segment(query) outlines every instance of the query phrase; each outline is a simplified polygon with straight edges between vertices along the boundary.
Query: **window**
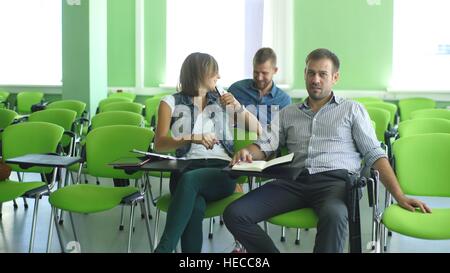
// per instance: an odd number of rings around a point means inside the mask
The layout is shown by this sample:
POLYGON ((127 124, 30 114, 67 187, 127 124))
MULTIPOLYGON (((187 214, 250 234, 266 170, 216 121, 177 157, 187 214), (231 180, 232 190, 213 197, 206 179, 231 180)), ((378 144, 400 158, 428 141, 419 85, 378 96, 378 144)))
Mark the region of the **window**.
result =
POLYGON ((0 46, 0 84, 5 85, 61 85, 62 71, 61 50, 61 15, 62 9, 60 0, 0 0, 0 35, 1 39, 0 46))
MULTIPOLYGON (((272 11, 274 0, 167 0, 167 42, 166 85, 177 85, 182 62, 191 52, 202 52, 210 54, 218 61, 221 85, 228 86, 235 81, 252 77, 252 60, 255 53, 261 46, 270 46, 277 52, 279 61, 280 74, 287 73, 288 68, 283 56, 291 56, 285 52, 285 45, 293 38, 289 36, 280 43, 278 34, 274 35, 280 28, 273 24, 282 25, 282 31, 286 31, 286 20, 288 12, 283 10, 285 16, 275 16, 272 11)), ((284 77, 277 76, 283 79, 283 83, 287 83, 284 77)), ((279 8, 273 11, 279 13, 279 8)))
POLYGON ((450 69, 450 18, 447 13, 450 9, 450 1, 446 0, 396 0, 394 3, 394 33, 393 64, 393 75, 391 80, 390 89, 412 91, 416 90, 425 91, 430 91, 449 90, 450 86, 450 77, 448 76, 450 69))

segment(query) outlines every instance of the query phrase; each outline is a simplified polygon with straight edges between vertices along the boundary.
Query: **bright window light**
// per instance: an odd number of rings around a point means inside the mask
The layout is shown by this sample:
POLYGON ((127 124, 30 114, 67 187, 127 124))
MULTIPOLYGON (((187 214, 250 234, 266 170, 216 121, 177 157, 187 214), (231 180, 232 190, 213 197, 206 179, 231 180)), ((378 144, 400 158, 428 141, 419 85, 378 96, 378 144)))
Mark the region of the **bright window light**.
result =
MULTIPOLYGON (((235 81, 240 80, 251 75, 246 75, 245 70, 247 60, 246 55, 246 46, 250 46, 246 40, 246 1, 240 0, 167 0, 167 43, 166 84, 173 86, 177 84, 182 63, 189 54, 195 52, 201 52, 210 54, 216 59, 219 65, 219 72, 221 76, 220 85, 228 86, 235 81)), ((261 18, 263 14, 261 11, 261 18)))
POLYGON ((450 90, 450 79, 449 75, 450 67, 450 16, 447 15, 450 8, 450 1, 446 0, 394 0, 394 33, 393 64, 393 73, 390 85, 390 90, 421 91, 429 91, 450 90))
POLYGON ((62 22, 61 15, 61 0, 0 0, 0 85, 61 85, 62 71, 61 26, 62 22))

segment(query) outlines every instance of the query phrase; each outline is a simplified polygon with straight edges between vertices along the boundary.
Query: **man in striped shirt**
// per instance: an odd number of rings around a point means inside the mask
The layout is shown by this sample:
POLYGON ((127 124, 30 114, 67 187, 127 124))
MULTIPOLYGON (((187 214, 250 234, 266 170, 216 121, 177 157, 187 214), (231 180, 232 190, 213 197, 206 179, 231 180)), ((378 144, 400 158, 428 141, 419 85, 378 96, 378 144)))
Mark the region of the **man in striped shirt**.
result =
POLYGON ((242 243, 248 252, 279 252, 273 242, 257 223, 285 212, 306 207, 312 207, 319 219, 314 252, 343 252, 347 235, 348 216, 346 202, 346 183, 351 173, 360 172, 362 161, 380 172, 382 182, 402 207, 409 210, 419 208, 424 212, 432 212, 422 201, 409 198, 404 195, 384 152, 380 147, 366 110, 358 103, 338 97, 332 92, 332 88, 339 78, 339 60, 335 54, 326 49, 316 49, 307 56, 304 76, 309 97, 304 103, 291 105, 280 111, 280 115, 271 126, 280 130, 273 130, 271 134, 236 153, 230 165, 243 161, 263 160, 271 156, 279 147, 286 146, 289 152, 295 152, 294 166, 304 170, 295 181, 279 180, 268 183, 250 192, 230 205, 224 213, 225 224, 238 241, 242 243))

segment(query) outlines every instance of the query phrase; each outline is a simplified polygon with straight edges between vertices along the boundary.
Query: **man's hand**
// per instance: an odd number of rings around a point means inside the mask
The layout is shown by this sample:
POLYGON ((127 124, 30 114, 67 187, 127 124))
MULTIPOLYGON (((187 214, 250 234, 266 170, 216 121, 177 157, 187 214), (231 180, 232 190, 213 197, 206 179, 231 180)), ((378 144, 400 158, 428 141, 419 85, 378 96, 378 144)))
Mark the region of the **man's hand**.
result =
POLYGON ((398 201, 397 199, 398 204, 403 208, 413 212, 416 208, 420 208, 420 210, 424 213, 431 213, 432 211, 426 204, 421 201, 403 196, 401 199, 400 197, 398 201))
POLYGON ((230 166, 232 166, 240 162, 247 162, 251 163, 253 158, 253 157, 249 150, 245 148, 243 149, 242 149, 235 154, 231 162, 230 161, 230 166))
POLYGON ((219 141, 214 133, 208 133, 206 134, 196 134, 192 135, 191 142, 193 143, 202 145, 206 147, 206 149, 213 149, 214 145, 219 143, 219 141))

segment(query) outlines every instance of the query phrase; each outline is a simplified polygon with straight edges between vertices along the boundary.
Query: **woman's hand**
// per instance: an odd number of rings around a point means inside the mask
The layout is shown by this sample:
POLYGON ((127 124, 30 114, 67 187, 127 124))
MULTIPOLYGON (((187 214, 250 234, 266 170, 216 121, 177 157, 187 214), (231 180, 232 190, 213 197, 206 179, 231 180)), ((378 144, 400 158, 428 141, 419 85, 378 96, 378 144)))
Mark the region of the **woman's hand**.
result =
POLYGON ((228 106, 228 105, 233 106, 235 110, 237 110, 241 108, 241 105, 238 100, 237 101, 231 93, 226 93, 220 97, 220 100, 223 105, 228 106))
POLYGON ((409 198, 405 196, 403 196, 397 200, 398 204, 403 208, 413 212, 417 208, 419 208, 421 212, 426 213, 430 213, 433 211, 424 203, 416 199, 409 198))
POLYGON ((205 146, 206 149, 213 149, 214 145, 219 143, 219 141, 214 133, 209 133, 205 134, 193 134, 191 140, 191 142, 197 144, 205 146))

